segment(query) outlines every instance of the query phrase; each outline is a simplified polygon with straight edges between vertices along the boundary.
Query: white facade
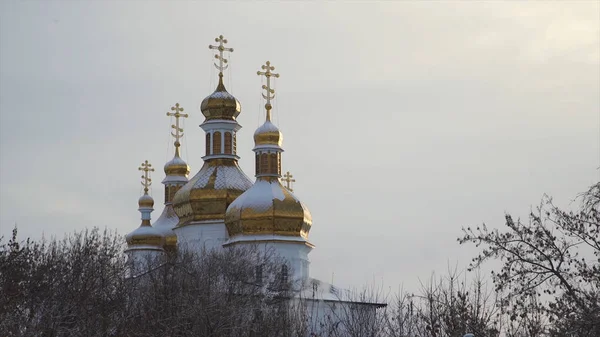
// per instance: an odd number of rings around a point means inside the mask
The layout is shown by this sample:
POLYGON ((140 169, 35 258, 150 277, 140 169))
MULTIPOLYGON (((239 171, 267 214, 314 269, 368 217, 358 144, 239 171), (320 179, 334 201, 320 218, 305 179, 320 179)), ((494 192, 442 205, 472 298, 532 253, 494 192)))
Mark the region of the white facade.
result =
POLYGON ((192 222, 185 226, 175 228, 174 230, 177 237, 179 249, 188 249, 200 253, 206 250, 221 249, 228 238, 228 234, 223 220, 216 220, 214 221, 204 221, 192 222))
POLYGON ((293 283, 303 283, 309 279, 310 275, 309 271, 310 263, 308 255, 314 246, 303 239, 299 237, 288 237, 273 235, 246 235, 229 239, 224 246, 227 247, 257 247, 263 254, 272 254, 276 257, 284 259, 288 268, 288 275, 293 283))
POLYGON ((130 270, 132 276, 136 276, 144 273, 153 268, 152 267, 161 263, 164 256, 164 250, 149 245, 145 247, 141 245, 133 249, 128 249, 126 252, 127 260, 130 270))

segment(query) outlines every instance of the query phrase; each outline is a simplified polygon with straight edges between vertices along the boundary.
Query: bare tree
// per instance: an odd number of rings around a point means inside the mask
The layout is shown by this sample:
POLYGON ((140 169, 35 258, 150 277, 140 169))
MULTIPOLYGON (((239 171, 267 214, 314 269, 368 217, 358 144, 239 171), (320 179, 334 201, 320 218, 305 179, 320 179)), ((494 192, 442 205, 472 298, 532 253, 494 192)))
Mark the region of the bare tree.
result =
POLYGON ((0 334, 8 336, 70 336, 74 335, 101 336, 111 335, 116 323, 123 317, 120 313, 125 301, 123 289, 124 279, 124 260, 122 252, 122 238, 113 233, 105 232, 101 234, 97 229, 74 234, 61 241, 35 243, 29 240, 24 243, 18 243, 16 228, 9 243, 0 245, 0 289, 3 294, 0 306, 0 334))
POLYGON ((329 315, 326 316, 327 332, 327 336, 336 337, 372 337, 381 336, 384 332, 386 327, 385 302, 386 297, 378 286, 368 286, 359 290, 349 291, 342 291, 338 296, 339 301, 334 301, 328 302, 329 309, 329 315))
POLYGON ((18 242, 16 229, 8 243, 0 242, 0 335, 5 336, 252 336, 289 336, 292 323, 288 308, 290 285, 286 283, 288 278, 281 274, 283 262, 271 253, 256 249, 230 249, 219 252, 213 251, 198 255, 186 252, 179 252, 159 261, 148 261, 149 271, 140 275, 130 276, 123 252, 123 239, 115 234, 94 229, 70 235, 63 240, 37 243, 32 241, 18 242), (257 269, 262 270, 263 278, 257 279, 257 269))
POLYGON ((388 307, 385 313, 386 318, 385 325, 385 336, 395 337, 418 336, 418 332, 422 324, 418 314, 419 308, 416 308, 415 303, 415 297, 402 289, 400 289, 398 293, 394 295, 392 302, 388 307))
MULTIPOLYGON (((488 289, 478 272, 471 281, 467 281, 467 277, 456 269, 452 270, 449 269, 447 275, 443 277, 432 276, 428 282, 423 284, 420 293, 411 295, 404 303, 409 302, 409 311, 404 314, 404 322, 410 322, 411 332, 417 336, 443 337, 448 336, 461 336, 468 332, 483 336, 498 336, 500 331, 499 326, 499 319, 500 311, 493 291, 488 289)), ((396 330, 401 330, 399 326, 396 330)))
POLYGON ((575 212, 564 211, 554 205, 551 198, 545 197, 539 207, 530 213, 529 221, 524 223, 507 214, 505 218, 506 230, 502 232, 496 229, 489 229, 484 225, 475 229, 468 228, 464 229, 464 236, 458 240, 461 244, 470 243, 483 247, 482 253, 473 259, 472 267, 476 267, 489 260, 500 260, 503 264, 500 270, 491 274, 498 292, 504 293, 512 299, 508 303, 507 313, 511 318, 524 317, 537 310, 543 310, 549 323, 548 330, 552 335, 600 336, 600 183, 592 186, 587 193, 583 193, 579 210, 575 212), (535 297, 548 300, 530 301, 535 297))

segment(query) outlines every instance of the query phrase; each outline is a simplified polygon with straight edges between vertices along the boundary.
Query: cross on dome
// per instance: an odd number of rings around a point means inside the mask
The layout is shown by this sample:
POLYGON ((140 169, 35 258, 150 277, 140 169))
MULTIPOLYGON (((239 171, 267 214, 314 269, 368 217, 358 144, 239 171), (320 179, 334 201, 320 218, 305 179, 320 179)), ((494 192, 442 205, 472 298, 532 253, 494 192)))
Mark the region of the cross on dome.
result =
POLYGON ((221 75, 222 75, 223 71, 229 67, 226 63, 229 61, 223 57, 223 55, 225 51, 229 52, 233 52, 235 50, 232 48, 227 48, 223 45, 228 42, 226 38, 225 40, 222 34, 217 38, 215 38, 215 42, 217 42, 220 44, 217 46, 209 45, 209 49, 214 49, 218 50, 218 54, 215 54, 215 58, 219 60, 219 64, 214 63, 215 67, 219 70, 221 75))
POLYGON ((180 127, 179 122, 179 118, 187 118, 189 114, 182 114, 180 113, 184 111, 184 107, 180 107, 179 103, 176 103, 174 107, 171 107, 171 110, 176 112, 173 113, 167 112, 166 115, 175 117, 175 124, 171 126, 175 131, 175 133, 171 133, 171 134, 175 139, 175 146, 179 148, 180 144, 179 139, 183 137, 183 128, 180 127))
POLYGON ((266 77, 267 84, 261 87, 266 90, 266 95, 262 94, 263 98, 265 98, 267 102, 266 101, 265 107, 267 111, 266 118, 269 122, 271 119, 271 115, 270 111, 272 108, 271 101, 275 96, 275 90, 271 88, 271 83, 270 81, 271 77, 279 78, 280 75, 276 73, 273 73, 270 71, 275 70, 275 66, 271 66, 270 61, 266 61, 266 64, 261 66, 261 69, 266 70, 263 72, 257 70, 257 75, 266 77))
POLYGON ((150 184, 151 186, 152 181, 150 177, 150 172, 153 172, 154 170, 148 160, 145 160, 138 169, 139 170, 144 172, 145 173, 141 176, 142 180, 141 184, 144 186, 144 190, 145 194, 147 194, 150 184))
POLYGON ((282 179, 286 184, 286 188, 291 192, 293 192, 293 190, 291 187, 291 183, 296 182, 296 180, 291 178, 293 178, 293 176, 288 170, 285 175, 284 175, 282 179))

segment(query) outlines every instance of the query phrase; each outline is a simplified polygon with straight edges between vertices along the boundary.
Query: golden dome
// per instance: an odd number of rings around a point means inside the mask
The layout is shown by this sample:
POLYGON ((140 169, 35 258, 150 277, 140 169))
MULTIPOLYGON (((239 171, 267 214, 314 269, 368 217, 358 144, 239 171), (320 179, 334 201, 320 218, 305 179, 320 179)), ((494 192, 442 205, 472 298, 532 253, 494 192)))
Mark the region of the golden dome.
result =
POLYGON ((164 171, 167 176, 187 176, 190 172, 190 168, 188 164, 180 157, 179 148, 177 145, 174 158, 165 164, 164 171))
POLYGON ((263 145, 276 145, 281 147, 283 140, 283 136, 279 129, 269 120, 268 120, 256 130, 254 134, 254 140, 256 146, 263 145))
POLYGON ((139 207, 142 208, 152 208, 154 204, 154 201, 152 197, 146 193, 140 197, 138 203, 139 207))
POLYGON ((238 235, 272 235, 297 236, 307 239, 312 223, 312 218, 308 208, 295 197, 289 190, 282 186, 279 179, 275 177, 263 177, 258 179, 254 185, 240 196, 228 207, 225 217, 225 223, 230 237, 238 235))
POLYGON ((218 220, 224 219, 225 213, 227 208, 235 199, 252 186, 250 179, 243 173, 236 160, 228 158, 216 158, 204 162, 204 164, 198 173, 174 195, 173 206, 176 213, 179 218, 179 222, 178 226, 184 226, 193 221, 218 220))
POLYGON ((239 101, 232 95, 228 93, 223 83, 222 74, 221 72, 219 75, 219 84, 214 92, 203 100, 201 104, 201 111, 207 120, 221 119, 226 120, 235 120, 241 111, 241 106, 239 101))
POLYGON ((165 238, 159 231, 151 226, 149 220, 143 220, 142 225, 132 232, 126 235, 126 240, 129 248, 133 248, 132 246, 142 245, 145 246, 155 246, 158 248, 162 248, 165 238))

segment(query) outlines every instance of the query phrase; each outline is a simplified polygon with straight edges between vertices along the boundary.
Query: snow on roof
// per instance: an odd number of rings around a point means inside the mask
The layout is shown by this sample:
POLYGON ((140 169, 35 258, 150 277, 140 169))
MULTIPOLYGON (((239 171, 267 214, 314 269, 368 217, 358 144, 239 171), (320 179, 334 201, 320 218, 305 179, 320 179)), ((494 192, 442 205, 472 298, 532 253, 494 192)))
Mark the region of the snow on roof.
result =
POLYGON ((195 182, 191 185, 191 189, 202 188, 206 187, 214 174, 216 169, 216 178, 214 181, 214 189, 228 189, 245 190, 249 189, 252 185, 250 178, 244 174, 242 170, 237 165, 233 166, 210 166, 205 164, 201 169, 191 180, 195 182))

